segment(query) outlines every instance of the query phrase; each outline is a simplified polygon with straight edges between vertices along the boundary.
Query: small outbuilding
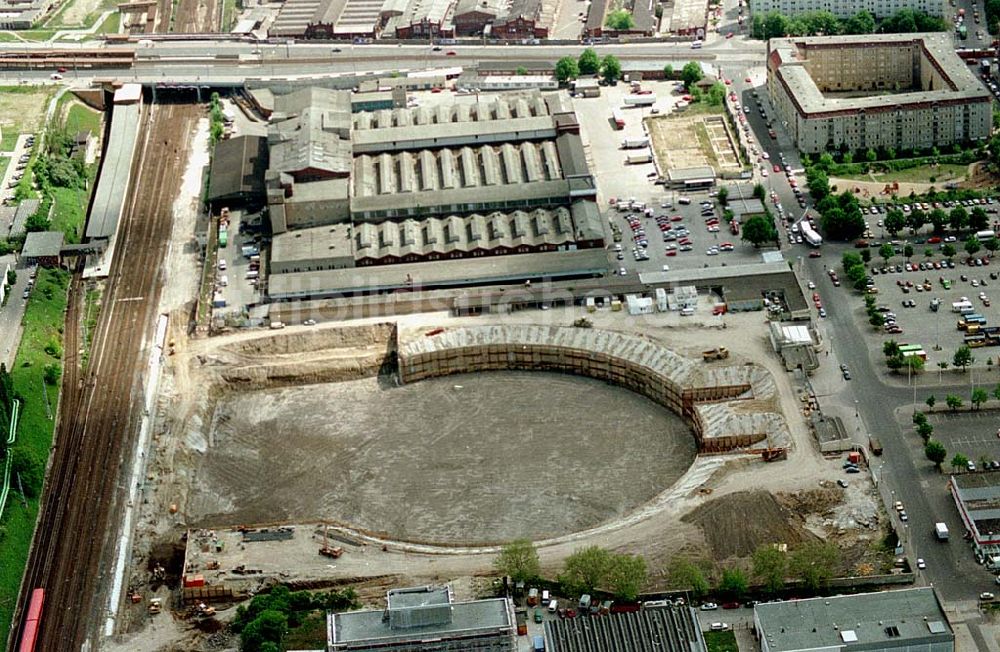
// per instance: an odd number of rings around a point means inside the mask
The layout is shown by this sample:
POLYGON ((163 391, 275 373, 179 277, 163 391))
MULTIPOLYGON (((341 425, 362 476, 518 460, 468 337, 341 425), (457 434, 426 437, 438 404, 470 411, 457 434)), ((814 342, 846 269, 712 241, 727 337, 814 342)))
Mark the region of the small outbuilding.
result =
POLYGON ((38 265, 46 267, 54 267, 59 266, 61 259, 60 253, 63 245, 64 235, 62 231, 45 231, 41 232, 28 232, 22 250, 22 259, 29 265, 38 265))

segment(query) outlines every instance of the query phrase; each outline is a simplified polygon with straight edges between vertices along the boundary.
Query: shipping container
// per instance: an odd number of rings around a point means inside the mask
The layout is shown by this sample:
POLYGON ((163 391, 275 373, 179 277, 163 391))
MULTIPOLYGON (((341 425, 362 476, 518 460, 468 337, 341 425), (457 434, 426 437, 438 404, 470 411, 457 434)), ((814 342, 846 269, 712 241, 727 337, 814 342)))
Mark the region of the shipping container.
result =
POLYGON ((636 154, 631 154, 626 157, 626 164, 630 165, 639 164, 644 164, 652 162, 652 155, 649 151, 644 153, 636 154))
POLYGON ((647 95, 629 95, 624 98, 624 105, 628 107, 633 107, 652 106, 656 101, 656 96, 652 94, 647 95))
POLYGON ((648 147, 650 143, 649 137, 635 137, 633 138, 627 138, 622 141, 621 147, 624 149, 635 149, 648 147))

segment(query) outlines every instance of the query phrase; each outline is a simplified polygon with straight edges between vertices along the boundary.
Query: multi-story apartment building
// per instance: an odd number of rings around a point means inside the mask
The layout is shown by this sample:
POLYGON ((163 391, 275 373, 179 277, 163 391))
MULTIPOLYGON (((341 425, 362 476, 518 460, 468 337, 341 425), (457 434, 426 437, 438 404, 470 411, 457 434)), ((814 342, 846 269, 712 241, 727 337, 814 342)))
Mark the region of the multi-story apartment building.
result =
POLYGON ((841 149, 856 151, 924 149, 980 141, 989 137, 992 112, 991 97, 955 52, 948 33, 873 35, 838 37, 812 37, 773 39, 769 43, 767 89, 776 119, 788 132, 801 152, 816 153, 841 149))
POLYGON ((815 11, 828 11, 840 18, 846 18, 854 15, 861 11, 866 11, 878 18, 890 16, 903 9, 909 9, 922 12, 932 16, 941 17, 945 15, 946 0, 750 0, 750 9, 752 14, 776 11, 788 16, 793 16, 815 11))

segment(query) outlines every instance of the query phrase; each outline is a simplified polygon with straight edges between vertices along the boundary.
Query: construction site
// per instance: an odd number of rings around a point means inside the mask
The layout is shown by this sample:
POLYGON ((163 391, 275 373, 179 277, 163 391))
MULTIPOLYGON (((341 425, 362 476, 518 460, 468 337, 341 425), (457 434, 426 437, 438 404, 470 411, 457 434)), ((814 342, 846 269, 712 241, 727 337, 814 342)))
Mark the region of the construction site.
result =
MULTIPOLYGON (((871 485, 857 480, 846 490, 833 482, 842 474, 838 462, 820 456, 780 361, 768 348, 766 328, 750 315, 733 315, 729 325, 755 335, 734 343, 723 329, 670 325, 655 315, 640 321, 615 313, 596 313, 593 329, 572 326, 582 308, 548 310, 544 326, 531 311, 489 318, 428 314, 190 339, 177 335, 163 369, 127 584, 136 601, 123 604, 118 630, 122 651, 138 636, 164 645, 201 646, 208 639, 195 621, 165 619, 149 613, 150 600, 180 599, 184 614, 192 604, 211 604, 224 621, 231 604, 277 581, 299 589, 351 585, 375 605, 389 587, 449 580, 460 597, 471 599, 493 590, 482 581, 502 543, 522 536, 536 541, 543 567, 555 575, 564 557, 584 545, 595 545, 642 554, 653 569, 663 569, 677 554, 738 562, 764 543, 795 545, 819 539, 833 539, 845 552, 845 570, 870 574, 885 570, 873 549, 885 532, 871 485), (724 357, 703 355, 706 342, 732 342, 724 357)), ((649 591, 667 588, 662 570, 653 570, 649 591)))

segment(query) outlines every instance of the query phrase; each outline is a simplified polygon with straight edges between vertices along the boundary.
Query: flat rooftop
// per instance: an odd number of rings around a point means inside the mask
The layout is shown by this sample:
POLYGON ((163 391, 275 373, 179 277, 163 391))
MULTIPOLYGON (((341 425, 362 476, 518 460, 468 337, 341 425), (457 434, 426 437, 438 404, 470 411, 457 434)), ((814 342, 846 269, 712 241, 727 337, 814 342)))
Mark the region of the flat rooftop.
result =
POLYGON ((755 608, 755 619, 760 626, 760 634, 766 638, 771 652, 811 649, 835 649, 856 646, 862 649, 878 649, 887 644, 902 648, 903 642, 929 650, 931 646, 954 640, 954 634, 933 588, 924 587, 909 589, 781 602, 758 604, 755 608))
POLYGON ((451 622, 392 629, 382 610, 369 610, 328 614, 328 641, 336 650, 338 644, 351 645, 385 645, 410 641, 422 641, 431 638, 447 638, 451 636, 498 633, 512 627, 512 611, 506 598, 451 603, 451 622))
POLYGON ((897 110, 908 106, 936 102, 973 101, 990 101, 991 97, 963 60, 956 55, 951 33, 882 34, 828 37, 791 37, 771 40, 768 58, 769 74, 774 74, 792 98, 799 112, 805 114, 829 114, 843 111, 872 110, 897 110), (851 97, 832 97, 819 89, 807 67, 810 50, 833 49, 862 49, 872 53, 874 48, 905 47, 919 47, 931 66, 935 68, 949 87, 944 89, 886 94, 876 93, 851 97))
POLYGON ((274 299, 317 298, 360 292, 379 292, 413 288, 428 289, 522 282, 526 280, 573 278, 600 276, 608 273, 607 253, 602 249, 586 249, 574 251, 504 255, 452 260, 441 260, 430 263, 415 263, 271 275, 269 279, 269 295, 274 299))
POLYGON ((972 522, 981 537, 989 537, 1000 532, 1000 472, 996 471, 953 475, 949 477, 961 504, 961 508, 972 522))

